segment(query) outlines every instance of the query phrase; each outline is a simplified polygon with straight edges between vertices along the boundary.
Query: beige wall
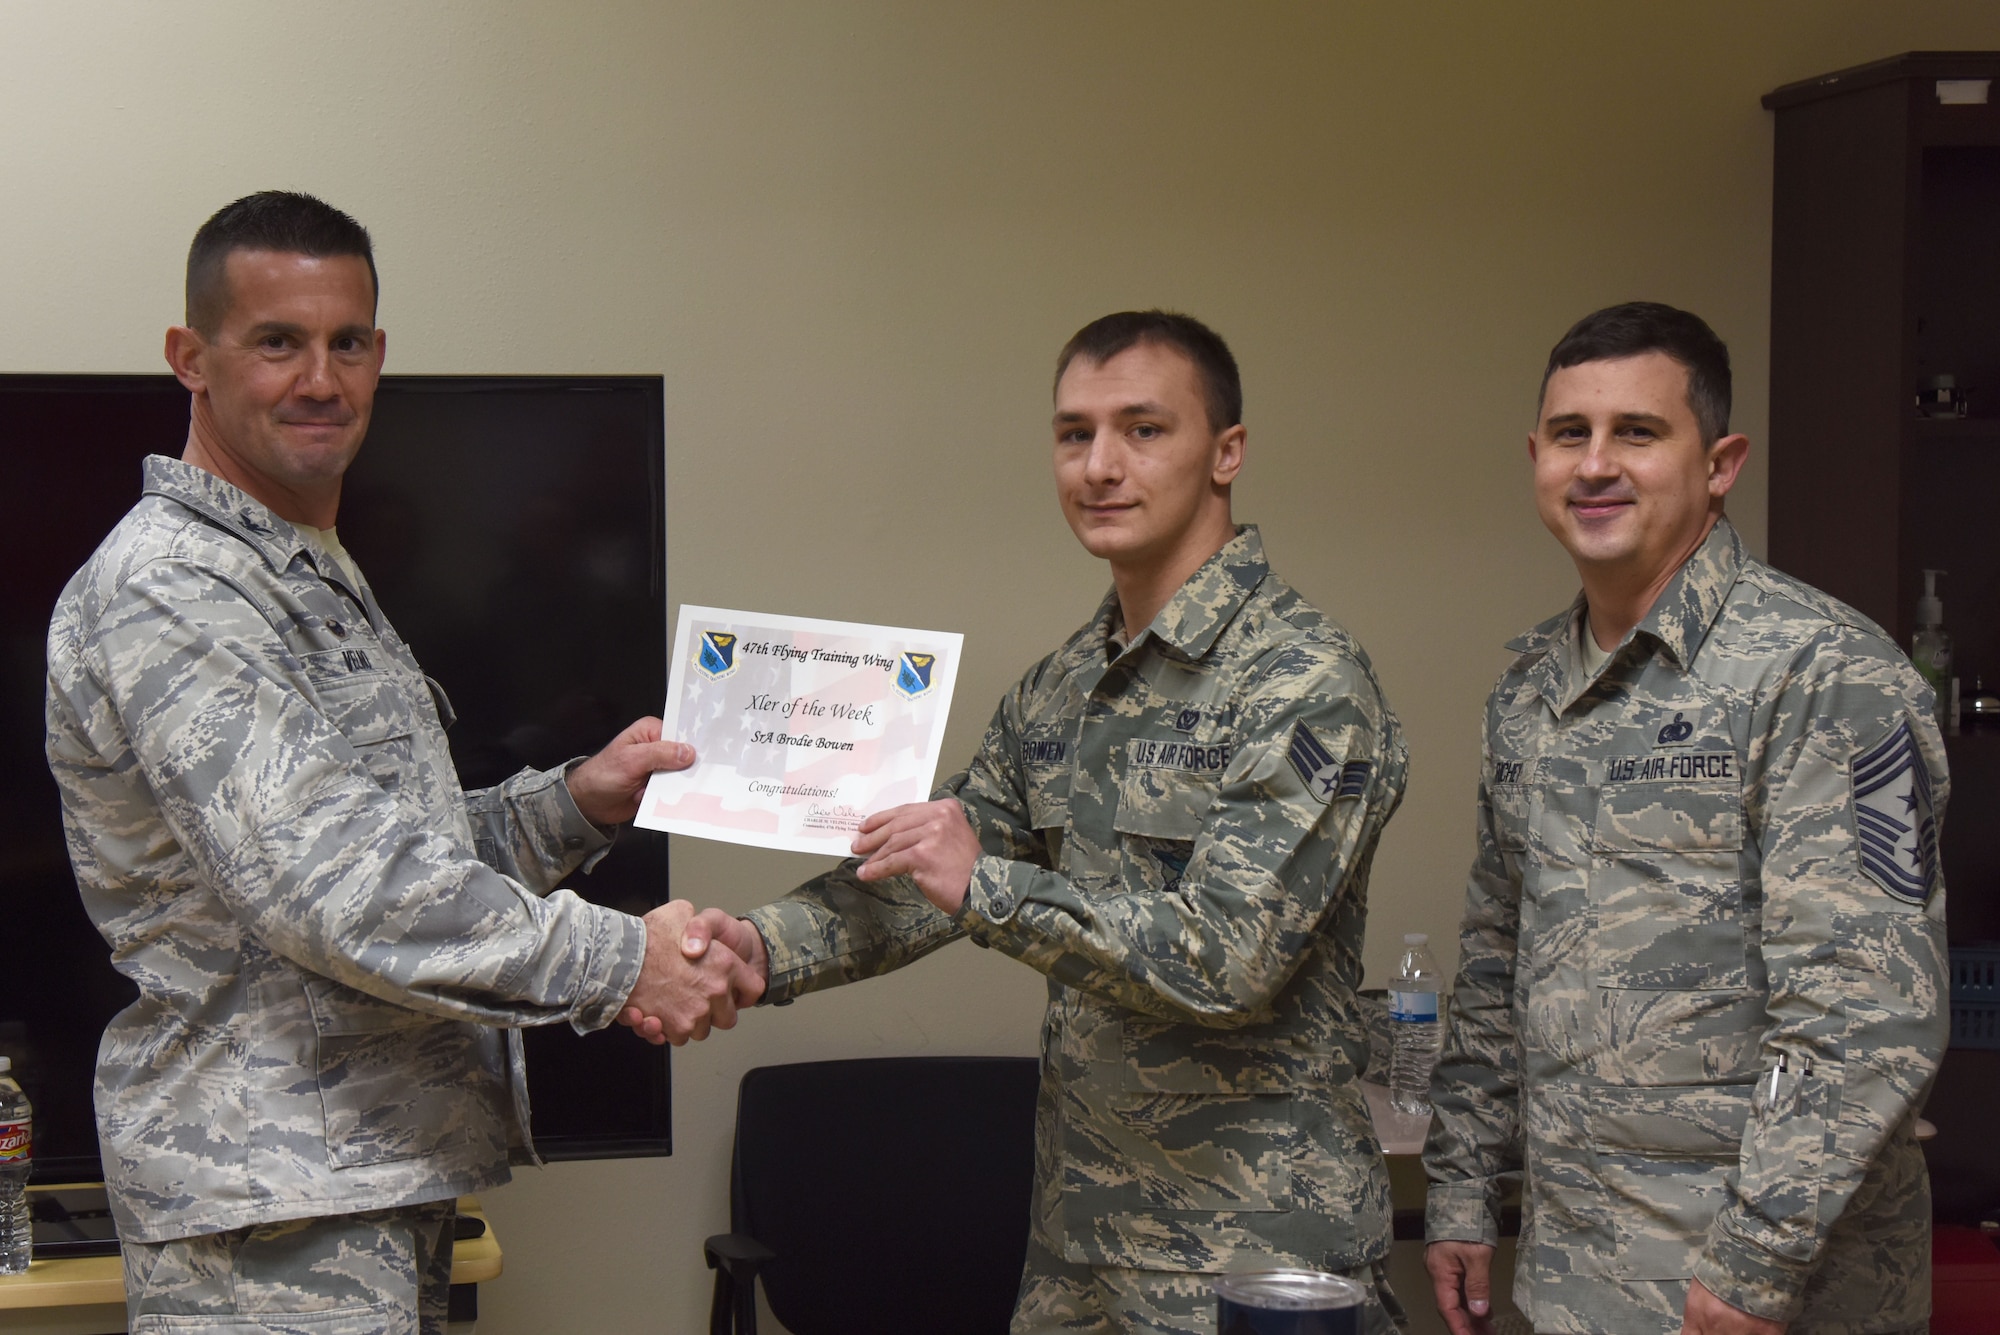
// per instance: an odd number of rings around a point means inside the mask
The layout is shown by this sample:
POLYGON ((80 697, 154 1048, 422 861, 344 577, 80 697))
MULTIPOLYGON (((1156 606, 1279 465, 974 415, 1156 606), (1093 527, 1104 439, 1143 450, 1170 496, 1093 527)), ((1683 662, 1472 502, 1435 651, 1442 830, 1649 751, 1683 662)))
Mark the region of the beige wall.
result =
MULTIPOLYGON (((1369 972, 1380 979, 1402 930, 1450 936, 1466 858, 1478 710, 1510 635, 1568 600, 1573 576, 1529 509, 1522 443, 1541 357, 1571 319, 1611 300, 1649 296, 1703 312, 1736 350, 1740 427, 1761 439, 1765 410, 1771 125, 1757 95, 1783 82, 1909 49, 2000 47, 2000 8, 1986 1, 1597 4, 679 3, 37 4, 0 0, 0 370, 156 370, 188 236, 222 201, 270 185, 312 189, 360 216, 377 235, 392 372, 662 372, 667 380, 671 593, 706 603, 964 630, 968 652, 947 754, 964 756, 1005 684, 1089 613, 1105 576, 1071 541, 1050 499, 1045 436, 1050 358, 1069 331, 1108 309, 1157 303, 1195 311, 1230 337, 1245 369, 1251 448, 1237 513, 1261 524, 1279 569, 1367 643, 1410 736, 1413 790, 1377 862, 1369 972)), ((893 978, 749 1017, 733 1035, 677 1055, 677 1156, 534 1173, 489 1199, 510 1267, 487 1291, 486 1332, 696 1330, 706 1308, 698 1239, 722 1226, 733 1083, 746 1066, 812 1056, 1032 1050, 1041 980, 996 954, 959 947, 893 978)), ((816 869, 816 860, 684 841, 674 850, 677 893, 746 909, 816 869)), ((1766 483, 1755 460, 1731 510, 1761 549, 1766 483)))

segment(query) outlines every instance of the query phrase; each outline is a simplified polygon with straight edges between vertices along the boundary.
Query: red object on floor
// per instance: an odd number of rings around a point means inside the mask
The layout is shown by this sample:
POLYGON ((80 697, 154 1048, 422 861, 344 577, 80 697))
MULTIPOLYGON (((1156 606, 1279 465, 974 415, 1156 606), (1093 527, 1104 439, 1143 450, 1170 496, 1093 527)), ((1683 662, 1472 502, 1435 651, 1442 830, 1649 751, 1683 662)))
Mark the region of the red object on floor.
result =
POLYGON ((2000 1250, 1992 1235, 1975 1228, 1940 1225, 1934 1227, 1932 1243, 1933 1312, 1930 1324, 1931 1335, 2000 1335, 2000 1250))

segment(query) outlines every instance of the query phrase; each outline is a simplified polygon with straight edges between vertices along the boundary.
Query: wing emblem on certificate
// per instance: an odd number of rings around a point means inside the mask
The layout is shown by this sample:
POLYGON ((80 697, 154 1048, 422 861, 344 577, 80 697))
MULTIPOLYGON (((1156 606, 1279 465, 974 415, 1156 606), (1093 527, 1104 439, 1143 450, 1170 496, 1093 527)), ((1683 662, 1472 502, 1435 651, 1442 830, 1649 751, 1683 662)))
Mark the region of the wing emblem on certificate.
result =
POLYGON ((913 699, 930 691, 933 684, 933 669, 936 664, 936 655, 932 654, 904 652, 900 657, 896 675, 896 687, 907 697, 913 699))
POLYGON ((720 631, 704 631, 701 636, 701 647, 694 660, 695 666, 711 678, 722 678, 733 672, 735 667, 734 650, 737 639, 736 635, 720 631))
POLYGON ((692 742, 699 758, 690 770, 652 776, 635 823, 642 827, 771 848, 845 856, 862 819, 877 811, 930 797, 963 641, 957 634, 682 605, 678 619, 664 717, 666 737, 692 742))

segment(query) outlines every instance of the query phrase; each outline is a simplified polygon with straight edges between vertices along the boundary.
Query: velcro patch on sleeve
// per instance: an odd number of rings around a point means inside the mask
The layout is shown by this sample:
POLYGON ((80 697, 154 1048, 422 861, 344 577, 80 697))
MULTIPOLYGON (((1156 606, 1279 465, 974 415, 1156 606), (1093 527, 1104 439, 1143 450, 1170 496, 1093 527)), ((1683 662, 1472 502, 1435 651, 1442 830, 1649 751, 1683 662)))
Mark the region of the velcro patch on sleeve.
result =
POLYGON ((1372 768, 1370 762, 1357 760, 1342 763, 1331 754, 1305 723, 1296 724, 1287 755, 1289 762, 1304 784, 1309 794, 1324 805, 1338 799, 1358 797, 1365 793, 1372 768))
POLYGON ((1929 776, 1906 719, 1886 738, 1854 755, 1851 765, 1854 811, 1862 870, 1892 896, 1910 903, 1925 904, 1936 881, 1937 833, 1929 776))

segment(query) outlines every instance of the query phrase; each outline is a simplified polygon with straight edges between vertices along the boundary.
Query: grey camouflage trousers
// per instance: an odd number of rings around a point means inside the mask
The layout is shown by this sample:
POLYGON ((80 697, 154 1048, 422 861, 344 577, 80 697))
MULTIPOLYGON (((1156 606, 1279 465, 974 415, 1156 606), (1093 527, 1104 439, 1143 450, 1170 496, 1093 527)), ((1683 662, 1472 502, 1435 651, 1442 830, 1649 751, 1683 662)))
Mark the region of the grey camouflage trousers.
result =
POLYGON ((449 1294, 455 1201, 447 1200, 394 1209, 287 1221, 155 1243, 124 1243, 123 1258, 129 1329, 133 1335, 435 1335, 444 1335, 449 1294))
MULTIPOLYGON (((1152 1271, 1071 1263, 1058 1256, 1031 1232, 1021 1289, 1010 1325, 1010 1335, 1216 1335, 1217 1302, 1213 1292, 1214 1274, 1152 1271)), ((1381 1267, 1364 1265, 1341 1273, 1361 1284, 1372 1295, 1360 1322, 1362 1335, 1395 1335, 1404 1318, 1381 1267)))

